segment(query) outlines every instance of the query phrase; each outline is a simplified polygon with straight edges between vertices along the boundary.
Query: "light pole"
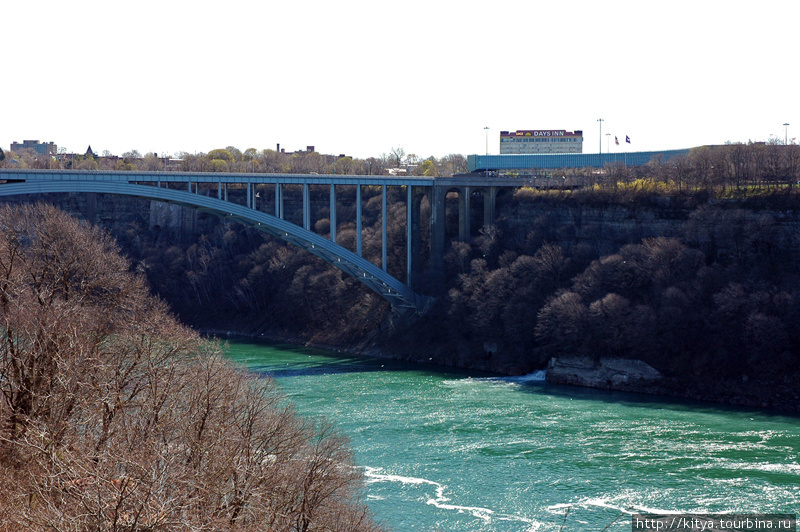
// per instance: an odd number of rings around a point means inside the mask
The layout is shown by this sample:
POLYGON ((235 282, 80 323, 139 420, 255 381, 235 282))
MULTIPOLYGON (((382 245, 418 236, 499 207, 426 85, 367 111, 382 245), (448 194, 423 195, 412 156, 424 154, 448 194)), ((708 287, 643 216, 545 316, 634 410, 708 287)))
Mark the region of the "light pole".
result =
POLYGON ((488 132, 489 128, 490 127, 486 126, 484 127, 485 133, 485 139, 486 137, 485 144, 486 142, 485 149, 485 155, 486 155, 485 159, 486 163, 485 170, 485 177, 488 177, 488 132))
POLYGON ((598 166, 602 168, 602 122, 605 121, 601 118, 600 117, 597 121, 599 122, 600 133, 599 142, 599 157, 598 166))
POLYGON ((782 124, 785 128, 785 145, 788 145, 788 126, 791 124, 787 123, 782 124))

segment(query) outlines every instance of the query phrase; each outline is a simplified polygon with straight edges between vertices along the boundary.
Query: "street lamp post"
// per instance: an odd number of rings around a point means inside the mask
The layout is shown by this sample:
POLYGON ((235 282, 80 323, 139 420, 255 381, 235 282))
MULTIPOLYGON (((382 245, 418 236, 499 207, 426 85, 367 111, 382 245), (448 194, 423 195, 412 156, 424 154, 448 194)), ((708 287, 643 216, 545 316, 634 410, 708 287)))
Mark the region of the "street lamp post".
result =
POLYGON ((486 163, 485 170, 485 177, 488 177, 488 132, 489 128, 490 127, 486 126, 484 128, 485 132, 485 136, 486 140, 485 141, 486 145, 485 146, 485 159, 486 163))
POLYGON ((782 124, 785 128, 785 145, 788 145, 788 126, 791 124, 787 123, 782 124))
POLYGON ((600 117, 597 121, 599 122, 600 133, 599 144, 599 157, 598 166, 602 168, 602 122, 605 120, 601 118, 600 117))

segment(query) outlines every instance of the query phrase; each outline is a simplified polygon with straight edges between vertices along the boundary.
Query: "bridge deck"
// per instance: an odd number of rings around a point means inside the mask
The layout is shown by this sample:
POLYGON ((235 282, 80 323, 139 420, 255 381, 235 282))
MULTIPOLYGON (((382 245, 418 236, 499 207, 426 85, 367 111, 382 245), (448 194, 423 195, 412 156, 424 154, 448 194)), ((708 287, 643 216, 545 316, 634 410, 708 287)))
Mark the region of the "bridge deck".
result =
POLYGON ((542 182, 530 178, 500 177, 487 177, 480 174, 469 174, 451 177, 406 176, 408 177, 317 174, 247 173, 169 172, 146 172, 59 170, 28 170, 0 169, 0 180, 13 181, 98 181, 128 183, 190 183, 281 184, 391 186, 432 186, 511 187, 536 186, 542 182))

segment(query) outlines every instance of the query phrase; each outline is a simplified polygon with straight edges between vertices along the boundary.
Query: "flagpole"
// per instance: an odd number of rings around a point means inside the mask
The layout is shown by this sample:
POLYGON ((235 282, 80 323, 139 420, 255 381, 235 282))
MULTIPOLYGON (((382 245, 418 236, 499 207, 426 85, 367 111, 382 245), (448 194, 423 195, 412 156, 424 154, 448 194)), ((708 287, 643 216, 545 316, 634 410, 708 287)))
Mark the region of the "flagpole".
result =
MULTIPOLYGON (((631 144, 630 138, 626 133, 625 140, 626 145, 629 144, 631 144)), ((627 168, 627 146, 625 149, 625 165, 627 168)))

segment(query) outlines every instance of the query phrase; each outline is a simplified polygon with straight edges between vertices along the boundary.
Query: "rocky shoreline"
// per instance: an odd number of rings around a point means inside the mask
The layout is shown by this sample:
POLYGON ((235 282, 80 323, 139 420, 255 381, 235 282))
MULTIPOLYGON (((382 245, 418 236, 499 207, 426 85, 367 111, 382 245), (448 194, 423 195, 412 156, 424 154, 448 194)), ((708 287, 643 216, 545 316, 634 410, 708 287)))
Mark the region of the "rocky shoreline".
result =
POLYGON ((746 378, 738 382, 716 379, 706 379, 696 376, 679 379, 665 376, 641 360, 610 358, 593 359, 588 357, 560 357, 551 359, 547 371, 547 383, 570 385, 599 389, 623 391, 709 402, 725 405, 757 408, 795 415, 800 414, 800 395, 790 383, 774 383, 754 382, 746 378))
MULTIPOLYGON (((641 360, 602 357, 598 359, 579 356, 564 356, 551 358, 546 371, 546 383, 635 393, 705 402, 726 406, 753 408, 781 414, 800 415, 800 397, 793 386, 753 382, 735 382, 715 380, 710 384, 697 376, 681 380, 668 377, 641 360)), ((273 333, 252 333, 240 330, 204 329, 197 329, 201 334, 221 339, 232 338, 241 338, 299 345, 341 353, 390 359, 422 364, 433 364, 417 357, 402 356, 382 350, 375 346, 347 346, 323 344, 292 335, 273 333)), ((491 370, 475 366, 467 367, 451 364, 442 367, 475 370, 509 376, 516 376, 516 372, 491 370)))

